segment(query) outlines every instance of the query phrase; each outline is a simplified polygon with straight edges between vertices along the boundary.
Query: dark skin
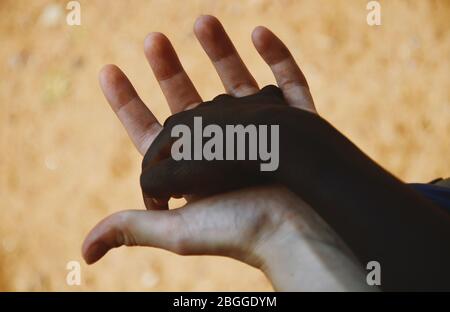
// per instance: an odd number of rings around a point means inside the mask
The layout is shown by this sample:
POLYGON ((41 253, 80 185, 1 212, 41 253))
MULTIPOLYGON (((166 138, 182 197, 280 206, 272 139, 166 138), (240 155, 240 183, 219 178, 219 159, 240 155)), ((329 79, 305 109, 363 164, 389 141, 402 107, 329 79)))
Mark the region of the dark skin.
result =
MULTIPOLYGON (((104 219, 90 232, 83 245, 83 256, 89 264, 98 261, 109 249, 123 245, 159 247, 181 254, 209 254, 233 257, 263 270, 278 290, 367 290, 364 276, 327 226, 319 221, 313 209, 298 197, 282 188, 272 186, 249 188, 196 200, 177 210, 166 210, 165 201, 145 201, 148 211, 130 210, 118 212, 104 219), (308 282, 308 277, 321 282, 316 289, 308 282)), ((333 171, 327 163, 302 165, 301 160, 310 161, 305 152, 307 143, 324 142, 317 136, 333 132, 330 126, 314 127, 324 122, 316 118, 304 118, 304 122, 313 126, 301 133, 289 126, 295 139, 286 144, 300 148, 294 154, 295 159, 281 159, 279 171, 286 178, 278 180, 298 194, 305 194, 305 200, 319 203, 318 211, 327 219, 340 221, 350 222, 350 236, 343 237, 355 246, 351 238, 370 233, 357 222, 361 215, 356 214, 353 220, 350 213, 362 203, 361 207, 377 208, 375 203, 387 204, 381 211, 388 214, 403 209, 389 224, 396 229, 398 224, 405 230, 406 240, 415 243, 407 233, 414 233, 433 242, 427 251, 421 243, 414 250, 431 252, 427 263, 419 259, 407 259, 401 273, 409 269, 414 274, 419 273, 409 288, 436 288, 445 283, 445 268, 440 268, 441 264, 448 263, 448 255, 442 245, 449 236, 442 226, 448 220, 448 216, 439 216, 434 207, 363 155, 356 147, 339 134, 336 141, 328 142, 328 148, 338 145, 345 148, 328 151, 342 162, 344 150, 355 156, 333 171), (431 216, 417 227, 417 219, 409 220, 409 206, 398 207, 387 202, 389 198, 378 198, 398 194, 407 195, 396 204, 413 204, 414 218, 432 210, 431 216), (311 168, 322 179, 298 181, 299 169, 307 177, 311 168), (376 186, 381 193, 366 194, 364 185, 376 186), (433 235, 423 225, 428 226, 440 218, 433 235), (425 284, 415 283, 427 273, 431 275, 425 284), (428 284, 438 270, 441 275, 433 285, 428 284), (350 183, 342 183, 340 177, 352 172, 346 179, 350 183), (368 163, 371 170, 362 170, 366 166, 354 165, 368 163), (389 191, 380 190, 388 181, 389 191), (420 266, 430 264, 434 267, 429 270, 420 266), (393 222, 399 219, 405 224, 393 222), (436 256, 438 249, 443 253, 436 256), (413 266, 419 263, 419 268, 413 266)), ((146 152, 163 128, 141 100, 124 74, 116 66, 106 66, 101 73, 101 84, 106 97, 141 154, 146 152)), ((213 63, 228 93, 234 97, 242 97, 257 93, 260 89, 240 58, 219 22, 212 16, 202 16, 196 22, 194 32, 213 63)), ((252 35, 253 43, 264 60, 270 67, 283 94, 284 101, 277 100, 279 105, 315 112, 315 108, 304 76, 286 47, 276 36, 264 27, 257 27, 252 35)), ((146 39, 145 50, 147 58, 173 113, 194 108, 202 101, 168 41, 162 34, 152 33, 146 39)), ((391 231, 383 233, 378 226, 371 237, 376 239, 379 235, 394 247, 401 237, 391 231)), ((382 264, 382 282, 385 289, 395 289, 395 284, 386 279, 384 264, 382 264)), ((363 252, 380 252, 369 242, 359 245, 363 252)), ((377 221, 378 210, 369 218, 362 221, 377 221)), ((165 194, 179 195, 168 187, 165 194)), ((332 157, 330 164, 335 164, 337 160, 332 157)), ((285 121, 298 114, 286 116, 285 121)), ((207 189, 198 192, 207 194, 207 189)), ((199 177, 198 181, 209 181, 204 179, 199 177)), ((148 199, 152 199, 151 190, 148 199)))
POLYGON ((381 264, 383 275, 382 289, 391 291, 408 290, 450 290, 448 281, 450 257, 450 216, 379 166, 327 122, 316 114, 288 106, 281 91, 272 85, 253 95, 240 98, 221 96, 210 102, 206 102, 191 110, 171 116, 144 158, 141 185, 146 196, 159 198, 182 194, 205 195, 265 182, 278 182, 291 190, 312 206, 339 235, 364 265, 373 260, 381 264), (209 124, 220 125, 225 132, 225 125, 280 125, 280 168, 273 172, 260 172, 259 161, 189 160, 175 161, 168 152, 173 141, 171 130, 175 125, 184 124, 193 129, 193 117, 202 116, 204 125, 209 124))
MULTIPOLYGON (((103 257, 109 250, 121 246, 141 246, 161 248, 183 255, 220 255, 240 260, 263 271, 277 290, 292 291, 313 291, 376 290, 366 284, 364 272, 338 238, 312 209, 302 200, 284 187, 270 185, 262 187, 252 187, 207 197, 198 197, 186 196, 188 203, 181 208, 168 210, 166 200, 153 200, 149 197, 144 201, 147 210, 122 210, 106 217, 91 230, 84 241, 82 250, 84 258, 90 265, 103 257)), ((126 130, 139 152, 143 155, 153 143, 162 127, 150 110, 142 101, 126 76, 116 65, 106 65, 100 73, 100 84, 107 100, 126 130)), ((234 97, 242 97, 257 93, 259 88, 255 80, 246 67, 220 22, 214 16, 199 16, 194 25, 194 32, 200 44, 212 62, 228 94, 234 97)), ((169 40, 162 33, 150 33, 145 40, 145 54, 152 70, 173 113, 189 110, 199 104, 202 100, 181 64, 169 40)), ((270 68, 289 105, 313 112, 315 108, 305 77, 288 49, 279 38, 266 28, 259 26, 252 33, 251 37, 255 48, 270 68)))

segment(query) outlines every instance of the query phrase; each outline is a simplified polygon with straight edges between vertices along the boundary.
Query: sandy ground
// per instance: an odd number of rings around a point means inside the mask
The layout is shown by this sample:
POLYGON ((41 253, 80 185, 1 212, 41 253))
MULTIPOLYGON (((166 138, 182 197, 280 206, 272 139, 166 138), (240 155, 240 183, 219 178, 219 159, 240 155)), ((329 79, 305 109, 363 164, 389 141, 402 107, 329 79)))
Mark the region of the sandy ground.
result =
POLYGON ((308 78, 319 112, 381 164, 406 181, 427 181, 439 176, 450 176, 450 87, 450 1, 382 1, 382 26, 369 27, 366 22, 366 1, 319 1, 315 0, 291 1, 117 1, 95 0, 81 1, 82 26, 72 27, 65 24, 65 1, 0 0, 0 6, 0 280, 0 290, 258 290, 271 290, 270 286, 263 274, 237 261, 214 257, 183 257, 151 248, 121 248, 113 251, 99 263, 89 268, 81 262, 80 247, 86 232, 102 217, 117 210, 143 208, 138 182, 140 158, 102 96, 97 80, 97 72, 105 63, 115 63, 122 67, 132 80, 145 101, 162 122, 169 114, 164 99, 147 65, 142 51, 144 36, 151 31, 160 31, 167 34, 180 54, 185 67, 205 99, 210 98, 223 90, 213 68, 193 36, 192 25, 198 14, 215 14, 221 19, 245 61, 261 85, 274 82, 270 72, 251 45, 250 34, 253 27, 262 24, 274 30, 289 46, 308 78), (72 259, 82 263, 82 286, 66 286, 66 263, 72 259))

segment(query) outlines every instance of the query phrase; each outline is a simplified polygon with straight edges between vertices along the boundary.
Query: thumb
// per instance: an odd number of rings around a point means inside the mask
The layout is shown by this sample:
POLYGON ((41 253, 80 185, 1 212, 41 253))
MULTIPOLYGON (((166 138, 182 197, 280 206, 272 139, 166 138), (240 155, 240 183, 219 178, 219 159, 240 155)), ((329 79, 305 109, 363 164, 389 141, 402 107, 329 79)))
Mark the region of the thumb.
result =
POLYGON ((184 222, 176 210, 170 211, 156 210, 152 211, 128 210, 112 214, 101 221, 91 230, 85 239, 82 248, 82 253, 83 257, 88 265, 94 263, 104 256, 110 249, 122 246, 147 246, 161 248, 178 253, 181 253, 178 245, 184 235, 184 228, 181 223, 184 222))
POLYGON ((207 199, 203 199, 174 210, 129 210, 116 213, 107 217, 96 225, 87 236, 83 244, 82 254, 87 264, 91 264, 103 257, 110 249, 122 246, 144 246, 160 248, 182 255, 216 255, 232 257, 255 267, 261 267, 260 257, 252 253, 253 247, 261 233, 263 221, 259 221, 259 217, 266 219, 266 215, 255 216, 252 210, 246 211, 237 206, 233 196, 228 200, 224 202, 222 196, 214 196, 207 199))

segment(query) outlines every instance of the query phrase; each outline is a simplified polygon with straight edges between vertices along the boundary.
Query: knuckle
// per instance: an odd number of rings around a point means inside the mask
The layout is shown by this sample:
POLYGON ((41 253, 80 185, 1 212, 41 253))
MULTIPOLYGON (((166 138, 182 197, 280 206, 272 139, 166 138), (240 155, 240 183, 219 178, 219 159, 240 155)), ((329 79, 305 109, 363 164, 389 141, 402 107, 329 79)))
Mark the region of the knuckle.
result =
POLYGON ((187 226, 182 216, 177 212, 175 210, 173 214, 169 220, 168 227, 170 229, 170 233, 176 233, 172 238, 172 250, 176 253, 180 255, 190 255, 190 249, 189 247, 191 242, 191 238, 187 232, 187 226))
POLYGON ((130 246, 136 246, 136 241, 132 231, 134 224, 134 219, 130 211, 123 211, 113 215, 115 227, 115 237, 116 245, 119 246, 123 245, 130 246))

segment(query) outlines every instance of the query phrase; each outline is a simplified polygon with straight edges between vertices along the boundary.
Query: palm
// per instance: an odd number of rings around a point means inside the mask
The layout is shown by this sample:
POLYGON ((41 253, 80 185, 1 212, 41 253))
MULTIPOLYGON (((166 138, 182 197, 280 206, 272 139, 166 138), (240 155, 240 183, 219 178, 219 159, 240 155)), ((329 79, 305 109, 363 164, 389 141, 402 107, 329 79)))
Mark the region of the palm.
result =
MULTIPOLYGON (((162 209, 161 200, 144 200, 148 211, 123 211, 106 218, 93 229, 86 239, 83 248, 84 257, 89 264, 101 258, 109 249, 123 245, 138 245, 159 247, 183 254, 214 254, 231 256, 257 266, 258 259, 251 252, 258 243, 262 228, 279 226, 276 221, 265 225, 267 213, 282 215, 287 210, 279 208, 289 206, 285 200, 295 201, 288 195, 286 190, 274 187, 247 189, 190 202, 184 207, 173 210, 162 209)), ((127 131, 131 139, 140 153, 144 154, 162 128, 153 114, 141 100, 125 75, 115 65, 107 65, 102 71, 100 77, 101 86, 108 101, 127 131)), ((253 94, 259 90, 258 85, 245 66, 218 20, 210 16, 203 16, 197 20, 194 30, 199 41, 213 63, 228 94, 238 97, 253 94)), ((183 68, 171 44, 163 34, 153 33, 145 39, 145 54, 173 113, 191 108, 203 101, 183 68)), ((268 30, 262 27, 257 27, 252 36, 255 47, 274 73, 277 82, 289 104, 300 108, 315 111, 305 78, 289 52, 282 42, 268 30)), ((300 199, 295 205, 303 205, 300 199)))

